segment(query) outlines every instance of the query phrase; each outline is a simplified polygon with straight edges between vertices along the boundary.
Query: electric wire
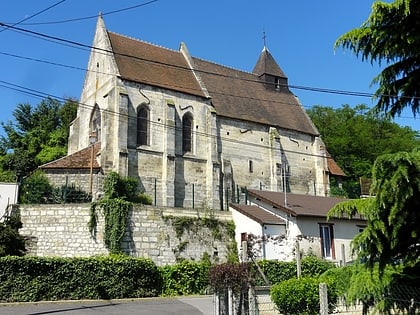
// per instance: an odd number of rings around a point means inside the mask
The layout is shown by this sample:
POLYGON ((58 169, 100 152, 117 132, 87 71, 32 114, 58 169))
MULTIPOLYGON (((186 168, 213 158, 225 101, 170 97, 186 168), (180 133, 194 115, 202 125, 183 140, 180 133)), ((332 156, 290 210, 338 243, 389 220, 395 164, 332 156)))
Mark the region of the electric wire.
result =
MULTIPOLYGON (((18 55, 0 51, 0 55, 3 55, 24 60, 27 60, 70 69, 86 72, 90 72, 100 74, 113 76, 118 77, 119 75, 117 74, 84 68, 74 66, 35 58, 18 55)), ((292 85, 283 85, 284 87, 288 87, 297 89, 306 90, 313 92, 321 92, 331 94, 338 94, 351 96, 372 97, 375 95, 371 93, 361 92, 356 92, 337 90, 322 88, 311 87, 296 85, 292 85)), ((263 101, 269 102, 273 104, 281 104, 291 106, 302 107, 306 109, 312 109, 314 106, 305 105, 300 103, 294 102, 289 102, 270 99, 256 98, 230 94, 214 91, 211 93, 214 94, 242 99, 252 100, 263 101)), ((399 116, 400 119, 416 119, 413 117, 399 116)), ((159 82, 154 81, 150 81, 150 84, 154 84, 159 85, 159 82)), ((252 81, 254 82, 264 84, 260 81, 252 81)), ((173 85, 176 87, 181 88, 182 86, 173 85)), ((234 78, 238 80, 242 80, 243 79, 234 78)), ((202 90, 196 89, 197 92, 202 90)), ((274 82, 270 84, 274 86, 274 82)), ((3 85, 6 89, 8 87, 3 85)))
MULTIPOLYGON (((21 23, 17 23, 19 24, 24 25, 43 25, 60 24, 78 21, 93 19, 95 19, 99 16, 95 15, 91 15, 93 16, 88 16, 84 17, 69 19, 56 21, 44 22, 21 23)), ((154 3, 154 2, 158 2, 160 0, 152 0, 147 2, 146 2, 136 5, 124 8, 106 12, 104 13, 101 12, 101 16, 105 16, 126 11, 134 9, 154 3)), ((9 24, 14 24, 12 23, 6 23, 9 24)))
MULTIPOLYGON (((15 26, 21 24, 26 21, 45 12, 66 1, 67 0, 62 0, 40 11, 36 12, 36 13, 29 16, 17 22, 11 24, 13 25, 10 26, 15 26)), ((9 28, 5 28, 2 30, 0 30, 0 33, 8 29, 9 28)))
MULTIPOLYGON (((41 38, 50 40, 59 44, 64 43, 73 47, 81 47, 85 49, 94 50, 99 53, 110 55, 111 54, 134 59, 162 66, 174 68, 190 72, 193 70, 196 72, 220 76, 232 79, 258 83, 262 83, 261 81, 242 78, 238 78, 234 76, 195 69, 152 60, 147 59, 132 55, 114 52, 114 51, 85 44, 74 41, 29 30, 13 26, 0 22, 0 26, 4 27, 8 26, 12 29, 25 33, 31 34, 41 38)), ((392 97, 396 98, 398 97, 405 98, 420 99, 420 97, 414 96, 404 96, 385 94, 377 95, 373 93, 359 92, 353 91, 329 89, 323 88, 302 86, 298 85, 290 85, 289 83, 288 87, 296 89, 311 91, 322 93, 346 95, 348 96, 371 97, 375 96, 392 97)), ((287 87, 283 83, 282 87, 287 87)))
MULTIPOLYGON (((194 136, 199 137, 208 138, 215 142, 219 141, 223 141, 239 147, 246 147, 247 152, 251 152, 258 153, 257 149, 273 150, 273 147, 268 144, 262 144, 234 139, 220 135, 214 135, 204 132, 194 131, 194 136)), ((69 99, 48 94, 35 90, 26 88, 22 86, 10 83, 0 80, 0 86, 6 86, 10 85, 12 89, 35 97, 42 98, 50 97, 63 102, 69 101, 69 99)), ((327 156, 306 152, 281 148, 274 148, 275 151, 279 151, 282 155, 288 153, 308 157, 312 157, 329 159, 334 160, 332 156, 327 156)), ((165 123, 157 121, 153 121, 149 119, 148 121, 151 127, 156 127, 152 130, 162 132, 166 129, 172 129, 178 132, 182 132, 182 127, 178 126, 169 125, 165 123)), ((108 109, 101 109, 101 114, 107 114, 114 115, 118 117, 125 117, 132 120, 137 120, 138 117, 108 109)), ((93 110, 95 106, 83 103, 70 99, 70 101, 74 101, 82 108, 89 110, 93 110)), ((137 128, 134 132, 138 132, 137 128)), ((286 136, 283 137, 287 140, 286 136)))

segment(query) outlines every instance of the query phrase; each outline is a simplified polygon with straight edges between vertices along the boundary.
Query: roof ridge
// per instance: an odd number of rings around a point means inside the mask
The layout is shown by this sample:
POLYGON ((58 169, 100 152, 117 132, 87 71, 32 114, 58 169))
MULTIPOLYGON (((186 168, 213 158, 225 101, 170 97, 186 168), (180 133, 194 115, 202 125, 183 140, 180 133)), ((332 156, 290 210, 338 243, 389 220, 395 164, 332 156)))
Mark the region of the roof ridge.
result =
POLYGON ((253 72, 240 69, 232 67, 233 66, 228 66, 220 63, 208 60, 199 57, 191 56, 195 59, 205 62, 209 63, 226 68, 232 70, 242 72, 248 74, 252 74, 250 75, 257 76, 253 72))
POLYGON ((147 41, 137 38, 118 33, 113 31, 107 30, 108 33, 111 33, 117 36, 123 37, 128 39, 136 41, 149 45, 159 48, 174 52, 180 53, 180 51, 179 50, 170 48, 147 41))

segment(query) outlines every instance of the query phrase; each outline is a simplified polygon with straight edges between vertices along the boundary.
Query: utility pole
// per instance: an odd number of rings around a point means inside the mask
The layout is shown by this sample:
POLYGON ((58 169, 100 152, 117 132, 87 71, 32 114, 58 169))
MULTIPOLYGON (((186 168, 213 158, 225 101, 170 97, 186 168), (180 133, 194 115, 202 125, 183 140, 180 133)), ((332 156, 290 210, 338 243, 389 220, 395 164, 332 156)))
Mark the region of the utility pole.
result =
POLYGON ((89 141, 91 148, 90 167, 90 177, 89 192, 92 197, 93 191, 93 171, 94 153, 94 145, 96 141, 96 132, 92 132, 89 136, 89 141))

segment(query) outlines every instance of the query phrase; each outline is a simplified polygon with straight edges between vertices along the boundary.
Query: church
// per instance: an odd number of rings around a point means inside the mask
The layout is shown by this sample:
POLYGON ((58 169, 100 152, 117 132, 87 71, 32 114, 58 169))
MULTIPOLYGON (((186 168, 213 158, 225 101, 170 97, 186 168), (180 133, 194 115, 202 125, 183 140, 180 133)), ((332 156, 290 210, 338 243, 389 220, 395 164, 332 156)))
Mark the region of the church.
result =
POLYGON ((192 56, 185 43, 181 43, 177 51, 108 31, 101 15, 98 19, 76 118, 71 125, 67 157, 42 166, 46 172, 66 168, 67 175, 72 174, 72 181, 79 176, 78 184, 87 187, 90 167, 90 189, 94 196, 100 192, 99 178, 112 171, 138 179, 140 191, 150 195, 157 206, 227 210, 230 204, 245 201, 247 188, 328 197, 330 176, 341 174, 333 171, 336 165, 328 153, 318 131, 295 95, 289 90, 288 79, 267 48, 263 48, 252 72, 238 70, 192 56))

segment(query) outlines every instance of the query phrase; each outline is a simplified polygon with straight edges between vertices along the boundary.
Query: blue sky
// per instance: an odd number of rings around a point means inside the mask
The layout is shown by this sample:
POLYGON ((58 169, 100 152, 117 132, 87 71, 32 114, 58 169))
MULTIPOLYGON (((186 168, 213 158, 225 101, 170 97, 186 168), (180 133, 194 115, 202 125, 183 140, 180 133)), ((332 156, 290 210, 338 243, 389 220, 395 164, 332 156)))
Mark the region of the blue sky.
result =
MULTIPOLYGON (((262 33, 266 33, 266 44, 269 50, 287 76, 291 85, 332 90, 372 93, 376 89, 370 86, 370 81, 381 69, 357 58, 351 52, 333 48, 335 40, 344 33, 359 26, 369 15, 373 1, 363 0, 327 0, 319 1, 297 0, 293 1, 275 0, 254 1, 222 0, 205 1, 199 0, 135 0, 50 0, 38 1, 17 0, 0 2, 0 22, 14 24, 26 19, 15 27, 91 46, 95 28, 97 13, 102 12, 108 30, 176 50, 181 42, 185 42, 190 52, 193 56, 245 71, 252 71, 264 45, 262 33)), ((43 39, 25 32, 0 28, 0 100, 1 104, 0 121, 5 122, 13 118, 11 114, 19 103, 37 104, 43 99, 17 90, 28 89, 55 97, 72 97, 79 98, 83 84, 89 53, 88 49, 76 48, 43 39)), ((292 89, 306 109, 316 105, 339 107, 343 104, 355 105, 363 103, 370 106, 374 104, 370 98, 292 89)), ((420 120, 413 117, 411 111, 405 111, 396 122, 403 126, 407 125, 416 130, 420 130, 420 120)))

